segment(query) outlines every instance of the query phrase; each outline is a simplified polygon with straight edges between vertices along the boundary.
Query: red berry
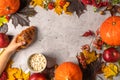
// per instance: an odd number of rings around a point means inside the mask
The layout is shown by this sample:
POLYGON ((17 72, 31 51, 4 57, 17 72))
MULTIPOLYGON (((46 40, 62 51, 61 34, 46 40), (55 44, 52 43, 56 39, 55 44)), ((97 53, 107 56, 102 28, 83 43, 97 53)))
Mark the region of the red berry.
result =
POLYGON ((91 5, 93 3, 89 0, 87 0, 86 3, 87 4, 91 5))
POLYGON ((6 18, 9 22, 10 17, 11 16, 6 16, 6 18))
POLYGON ((60 6, 64 6, 66 3, 66 1, 65 0, 61 0, 59 3, 60 6))
POLYGON ((54 4, 55 3, 51 2, 48 4, 48 9, 52 10, 54 8, 54 4))

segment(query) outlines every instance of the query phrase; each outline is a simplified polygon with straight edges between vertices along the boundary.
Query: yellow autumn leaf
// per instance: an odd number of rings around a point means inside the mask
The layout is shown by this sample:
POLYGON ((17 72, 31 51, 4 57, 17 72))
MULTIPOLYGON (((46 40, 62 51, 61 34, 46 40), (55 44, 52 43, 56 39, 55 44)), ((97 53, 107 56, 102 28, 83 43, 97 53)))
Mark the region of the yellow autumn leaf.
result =
POLYGON ((64 12, 69 15, 72 15, 72 12, 67 11, 67 7, 64 8, 63 6, 64 10, 64 12))
POLYGON ((84 54, 86 61, 87 64, 91 64, 89 63, 93 62, 98 58, 95 51, 90 51, 92 52, 85 50, 83 50, 82 53, 84 54))
POLYGON ((63 10, 62 7, 58 6, 56 6, 54 11, 59 15, 62 14, 63 10))
POLYGON ((7 65, 7 66, 5 70, 6 71, 8 75, 8 79, 6 80, 17 80, 15 79, 19 80, 18 79, 28 80, 30 75, 29 71, 28 73, 26 73, 21 69, 14 67, 12 67, 13 61, 11 60, 7 65))
POLYGON ((32 0, 31 3, 32 6, 38 6, 36 5, 43 7, 44 7, 44 6, 43 2, 46 0, 32 0))
POLYGON ((55 3, 57 5, 59 5, 60 0, 56 0, 55 3))
POLYGON ((16 79, 14 75, 18 70, 18 68, 10 68, 10 66, 7 70, 8 78, 8 80, 15 80, 16 79))
POLYGON ((70 4, 70 2, 66 2, 66 3, 63 7, 64 12, 68 14, 72 14, 72 13, 67 11, 67 9, 70 4))
POLYGON ((21 69, 19 69, 14 75, 16 79, 20 79, 27 80, 29 79, 30 73, 28 73, 30 72, 26 73, 21 69))
POLYGON ((63 12, 70 15, 73 13, 67 11, 67 9, 70 4, 70 2, 66 2, 64 6, 62 8, 60 5, 60 1, 62 0, 56 0, 55 3, 55 12, 59 15, 63 13, 63 12))
POLYGON ((102 67, 103 75, 104 73, 105 78, 108 78, 116 76, 118 73, 118 69, 117 65, 116 65, 112 63, 109 64, 102 67))
POLYGON ((20 79, 22 79, 22 75, 21 77, 22 73, 22 70, 20 69, 19 68, 15 74, 14 73, 15 78, 20 79))
POLYGON ((28 80, 30 75, 30 72, 27 73, 23 72, 22 71, 22 75, 24 80, 28 80))
POLYGON ((7 20, 6 16, 0 16, 0 28, 4 23, 8 23, 8 20, 7 20))

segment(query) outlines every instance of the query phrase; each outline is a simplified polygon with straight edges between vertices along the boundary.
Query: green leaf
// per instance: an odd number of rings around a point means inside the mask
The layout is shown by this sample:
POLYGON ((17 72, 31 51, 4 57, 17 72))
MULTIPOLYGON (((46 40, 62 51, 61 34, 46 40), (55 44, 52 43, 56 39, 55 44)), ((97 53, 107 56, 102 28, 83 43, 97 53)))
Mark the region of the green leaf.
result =
POLYGON ((120 3, 120 0, 111 0, 112 4, 115 5, 120 3))
POLYGON ((8 21, 6 17, 7 16, 4 16, 0 17, 0 27, 5 23, 9 22, 8 21))

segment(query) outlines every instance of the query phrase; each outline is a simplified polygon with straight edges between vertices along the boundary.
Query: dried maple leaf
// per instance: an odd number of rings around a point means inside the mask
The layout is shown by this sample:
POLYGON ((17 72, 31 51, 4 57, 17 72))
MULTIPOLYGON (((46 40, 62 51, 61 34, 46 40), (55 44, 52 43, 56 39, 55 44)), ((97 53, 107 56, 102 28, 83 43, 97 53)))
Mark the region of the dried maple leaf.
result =
POLYGON ((76 12, 76 13, 79 18, 81 14, 85 12, 83 11, 87 9, 86 8, 85 5, 80 1, 82 0, 66 0, 71 3, 70 4, 67 10, 68 11, 74 13, 72 12, 76 12))
POLYGON ((106 12, 104 11, 108 11, 112 14, 110 15, 113 16, 117 14, 118 13, 119 15, 120 11, 120 5, 116 5, 110 4, 102 11, 106 12))
POLYGON ((92 50, 91 52, 90 47, 89 45, 85 45, 83 46, 82 47, 82 52, 79 52, 81 53, 77 55, 77 59, 78 59, 79 66, 81 69, 83 73, 83 80, 96 80, 96 75, 102 73, 101 69, 104 62, 102 60, 102 54, 95 52, 97 51, 92 50))
POLYGON ((34 8, 29 7, 29 5, 31 1, 32 0, 22 0, 20 1, 21 3, 20 8, 16 13, 11 15, 12 23, 15 27, 19 25, 17 24, 19 24, 23 26, 29 26, 29 22, 30 22, 28 18, 28 17, 32 17, 33 16, 37 13, 34 9, 34 8))
POLYGON ((35 8, 31 8, 27 6, 28 7, 26 7, 18 12, 20 14, 27 15, 25 16, 31 17, 35 15, 37 12, 33 9, 35 8))
POLYGON ((15 14, 11 16, 12 22, 12 23, 15 27, 19 25, 18 24, 22 25, 23 26, 29 26, 29 22, 30 22, 27 16, 23 15, 24 14, 15 13, 15 14))
POLYGON ((86 32, 82 35, 83 37, 94 36, 96 34, 92 31, 90 30, 86 32))
POLYGON ((87 64, 91 64, 90 63, 95 61, 97 58, 96 52, 94 51, 88 52, 90 51, 84 50, 82 52, 85 57, 86 61, 87 64))
POLYGON ((19 11, 11 16, 12 22, 12 23, 15 27, 19 25, 18 24, 22 25, 23 26, 29 26, 29 22, 30 22, 28 18, 29 17, 33 16, 37 13, 36 12, 33 8, 25 7, 25 8, 20 11, 19 11))
MULTIPOLYGON (((77 57, 79 63, 79 67, 80 67, 83 73, 83 80, 96 80, 96 75, 99 73, 101 73, 101 69, 103 64, 102 60, 102 56, 100 54, 99 57, 97 59, 89 64, 85 64, 87 63, 83 61, 86 61, 84 59, 85 58, 80 58, 79 54, 77 57), (83 59, 82 61, 79 59, 83 59), (82 62, 82 63, 81 64, 81 62, 82 62), (84 68, 84 66, 85 66, 85 67, 84 68)), ((82 57, 84 55, 80 56, 82 57)), ((80 54, 81 54, 81 53, 80 52, 80 54)))
POLYGON ((8 26, 9 25, 5 24, 1 26, 0 29, 0 33, 6 33, 8 30, 8 26))

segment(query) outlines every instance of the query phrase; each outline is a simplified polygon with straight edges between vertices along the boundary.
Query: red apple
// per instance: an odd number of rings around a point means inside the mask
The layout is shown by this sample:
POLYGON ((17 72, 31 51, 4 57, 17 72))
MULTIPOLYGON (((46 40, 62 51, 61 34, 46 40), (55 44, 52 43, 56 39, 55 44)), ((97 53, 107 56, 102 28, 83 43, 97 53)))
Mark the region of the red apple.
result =
POLYGON ((119 60, 120 60, 120 54, 118 50, 112 47, 110 48, 109 48, 105 50, 104 49, 103 55, 103 59, 107 62, 115 62, 119 60))
POLYGON ((9 44, 9 40, 8 36, 4 33, 0 33, 0 48, 4 48, 8 46, 9 44))
POLYGON ((39 73, 34 73, 30 76, 29 80, 46 80, 45 76, 43 74, 39 73))

